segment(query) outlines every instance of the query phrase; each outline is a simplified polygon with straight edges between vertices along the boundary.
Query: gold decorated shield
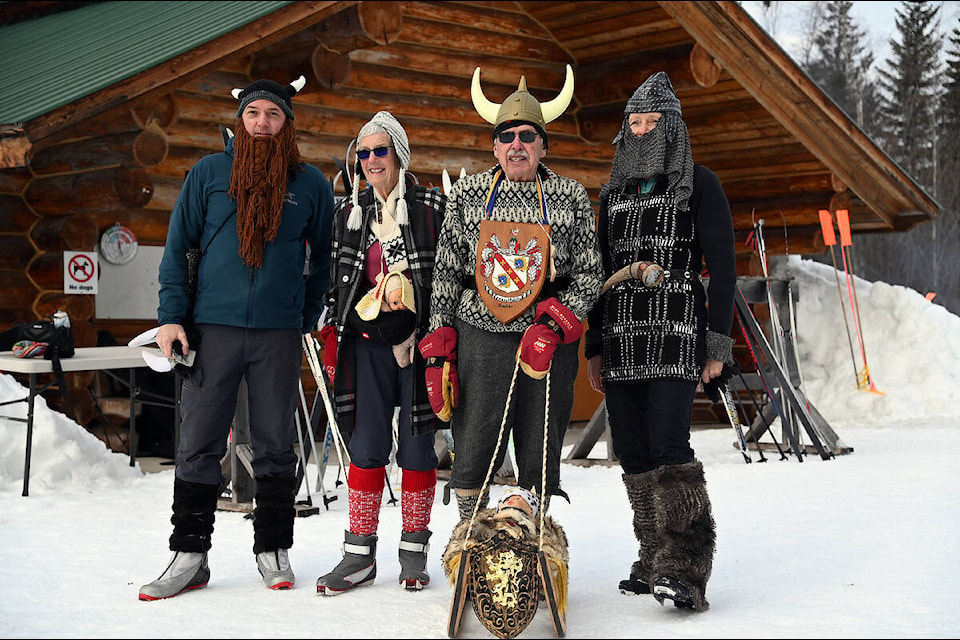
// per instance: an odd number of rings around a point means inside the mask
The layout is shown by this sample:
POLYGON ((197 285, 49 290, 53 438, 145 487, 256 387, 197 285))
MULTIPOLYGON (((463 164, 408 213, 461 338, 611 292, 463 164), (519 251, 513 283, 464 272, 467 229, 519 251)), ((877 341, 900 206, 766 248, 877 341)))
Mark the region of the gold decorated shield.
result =
POLYGON ((515 539, 502 531, 469 550, 470 578, 473 596, 472 602, 477 619, 492 633, 500 639, 513 638, 520 634, 533 620, 537 611, 541 586, 538 570, 538 553, 536 547, 515 539))
POLYGON ((549 261, 550 239, 550 225, 545 225, 487 220, 482 220, 480 226, 480 235, 476 257, 475 274, 478 294, 492 314, 503 323, 508 323, 520 315, 533 304, 543 286, 549 261))

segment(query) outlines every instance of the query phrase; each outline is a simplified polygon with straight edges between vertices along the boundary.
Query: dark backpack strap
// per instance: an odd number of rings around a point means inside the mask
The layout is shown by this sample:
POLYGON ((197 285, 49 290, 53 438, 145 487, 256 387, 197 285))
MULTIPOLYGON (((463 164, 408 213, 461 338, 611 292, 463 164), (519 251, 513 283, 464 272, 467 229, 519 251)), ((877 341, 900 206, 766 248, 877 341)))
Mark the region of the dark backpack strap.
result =
POLYGON ((60 397, 66 397, 66 386, 64 372, 61 365, 60 358, 59 349, 56 345, 52 344, 47 347, 51 353, 50 358, 53 370, 53 375, 55 376, 59 392, 60 397))

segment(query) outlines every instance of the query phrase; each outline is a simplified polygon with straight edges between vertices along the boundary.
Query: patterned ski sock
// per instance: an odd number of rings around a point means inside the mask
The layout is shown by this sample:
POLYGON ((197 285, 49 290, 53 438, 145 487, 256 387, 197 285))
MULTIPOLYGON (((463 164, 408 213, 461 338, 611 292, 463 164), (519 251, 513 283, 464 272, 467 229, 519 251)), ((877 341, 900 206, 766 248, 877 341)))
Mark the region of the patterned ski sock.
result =
POLYGON ((351 463, 348 475, 348 495, 350 532, 358 536, 371 536, 377 533, 381 503, 385 480, 385 467, 380 467, 369 469, 365 469, 355 466, 351 463))
POLYGON ((428 527, 435 497, 437 479, 436 470, 418 471, 404 469, 402 473, 401 490, 402 530, 406 532, 415 532, 424 530, 428 527))

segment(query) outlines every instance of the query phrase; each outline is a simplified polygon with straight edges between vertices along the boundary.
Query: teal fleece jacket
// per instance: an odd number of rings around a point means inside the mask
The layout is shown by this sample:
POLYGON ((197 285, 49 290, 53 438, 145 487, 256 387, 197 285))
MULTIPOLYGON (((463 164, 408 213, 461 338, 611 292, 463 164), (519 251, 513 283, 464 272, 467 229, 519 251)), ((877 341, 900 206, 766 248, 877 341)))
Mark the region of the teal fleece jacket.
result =
POLYGON ((262 268, 246 266, 240 257, 236 220, 236 201, 227 195, 233 161, 233 142, 231 138, 223 152, 204 156, 189 172, 170 216, 167 239, 159 270, 158 324, 184 323, 188 312, 187 287, 187 250, 194 246, 204 250, 199 268, 196 301, 192 320, 199 325, 207 323, 258 329, 298 328, 304 333, 315 330, 323 307, 323 297, 330 286, 331 248, 334 200, 329 180, 316 168, 303 163, 287 187, 281 222, 276 239, 265 244, 262 268), (309 249, 309 273, 304 274, 309 249))

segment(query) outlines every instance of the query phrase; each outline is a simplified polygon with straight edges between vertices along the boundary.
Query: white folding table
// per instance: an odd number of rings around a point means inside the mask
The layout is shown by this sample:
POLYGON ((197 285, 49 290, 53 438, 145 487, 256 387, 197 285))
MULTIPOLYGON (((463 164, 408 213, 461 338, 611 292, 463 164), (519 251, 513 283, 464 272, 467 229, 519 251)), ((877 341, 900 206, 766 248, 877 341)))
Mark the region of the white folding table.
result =
MULTIPOLYGON (((130 369, 127 384, 130 396, 129 438, 130 466, 135 466, 137 446, 136 415, 136 403, 141 402, 139 390, 136 383, 136 370, 147 366, 141 355, 142 348, 122 346, 108 346, 104 347, 86 347, 76 348, 74 356, 60 361, 64 374, 80 371, 102 371, 120 369, 130 369)), ((3 416, 8 419, 25 422, 27 425, 23 488, 22 496, 28 496, 35 399, 37 395, 56 382, 55 380, 38 387, 38 376, 53 373, 52 361, 41 358, 17 358, 11 351, 0 352, 0 371, 25 374, 29 376, 29 391, 27 397, 0 403, 0 406, 21 402, 28 402, 27 418, 3 416)))

